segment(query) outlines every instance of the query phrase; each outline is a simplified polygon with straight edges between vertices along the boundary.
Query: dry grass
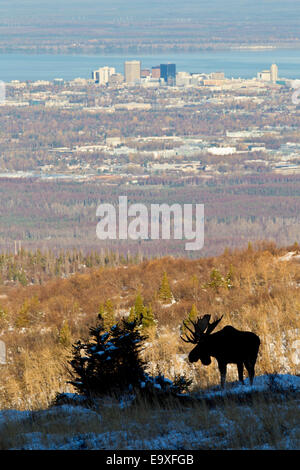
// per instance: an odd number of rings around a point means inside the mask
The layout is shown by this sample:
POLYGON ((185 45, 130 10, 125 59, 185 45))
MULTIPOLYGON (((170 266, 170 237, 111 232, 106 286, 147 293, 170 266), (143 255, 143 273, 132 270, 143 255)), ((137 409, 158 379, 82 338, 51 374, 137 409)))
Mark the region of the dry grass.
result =
MULTIPOLYGON (((224 314, 220 327, 230 324, 236 328, 255 332, 261 339, 261 346, 256 368, 256 375, 268 373, 283 373, 300 374, 299 367, 296 363, 294 345, 299 336, 299 312, 300 308, 299 263, 295 260, 285 262, 278 260, 287 250, 278 250, 273 244, 230 253, 227 249, 220 257, 194 260, 167 258, 145 262, 137 265, 96 270, 61 281, 50 281, 41 286, 32 286, 7 289, 7 298, 1 300, 1 308, 6 310, 6 316, 1 325, 2 337, 8 347, 8 364, 2 367, 2 383, 0 389, 0 408, 33 409, 47 407, 57 392, 73 391, 66 383, 68 376, 65 366, 71 350, 58 343, 58 333, 64 321, 68 321, 73 341, 87 336, 89 326, 95 323, 99 305, 108 298, 112 299, 117 312, 127 310, 133 303, 139 289, 147 303, 151 301, 158 324, 157 331, 151 332, 145 354, 152 374, 159 370, 168 377, 172 378, 177 374, 184 374, 193 378, 195 386, 207 387, 219 383, 219 374, 215 359, 209 367, 189 364, 185 358, 191 347, 180 340, 180 326, 194 303, 197 307, 199 314, 210 313, 213 317, 224 314), (34 321, 25 328, 16 328, 16 318, 25 300, 34 297, 38 299, 38 314, 34 321), (157 299, 157 293, 164 270, 167 273, 176 303, 165 308, 157 299), (233 268, 232 289, 205 287, 210 278, 210 273, 214 267, 224 276, 233 268)), ((228 380, 237 380, 236 367, 228 367, 228 380)))
POLYGON ((69 387, 66 383, 67 376, 66 365, 71 352, 59 346, 45 345, 41 342, 39 350, 29 350, 24 348, 20 352, 16 353, 13 360, 6 366, 2 366, 2 385, 0 389, 0 393, 1 409, 7 409, 32 410, 49 406, 55 397, 57 392, 68 391, 69 387))
POLYGON ((299 409, 296 397, 288 395, 280 401, 273 400, 271 395, 257 394, 252 397, 251 403, 245 404, 229 397, 219 406, 212 406, 203 401, 196 401, 186 406, 181 405, 173 400, 167 400, 162 408, 158 402, 151 405, 143 401, 124 409, 120 409, 113 399, 98 403, 96 409, 86 410, 80 407, 59 407, 42 411, 29 412, 22 416, 10 418, 8 413, 0 441, 0 449, 53 448, 106 449, 158 449, 162 448, 182 450, 187 449, 254 449, 269 448, 276 449, 297 448, 300 442, 299 425, 299 409))

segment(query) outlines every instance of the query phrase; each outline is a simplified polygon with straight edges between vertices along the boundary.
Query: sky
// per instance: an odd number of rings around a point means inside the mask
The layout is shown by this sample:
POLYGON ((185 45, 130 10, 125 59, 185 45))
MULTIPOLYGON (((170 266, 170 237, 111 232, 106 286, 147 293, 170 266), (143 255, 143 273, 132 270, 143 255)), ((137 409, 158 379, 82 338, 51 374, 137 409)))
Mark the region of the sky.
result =
POLYGON ((107 21, 144 20, 161 18, 166 19, 174 19, 187 18, 211 21, 270 21, 277 25, 283 22, 295 22, 296 18, 300 19, 300 0, 190 0, 186 1, 178 0, 62 0, 0 0, 0 22, 9 19, 18 22, 22 21, 33 22, 38 18, 45 20, 52 18, 62 18, 71 17, 79 20, 86 19, 101 19, 107 21))

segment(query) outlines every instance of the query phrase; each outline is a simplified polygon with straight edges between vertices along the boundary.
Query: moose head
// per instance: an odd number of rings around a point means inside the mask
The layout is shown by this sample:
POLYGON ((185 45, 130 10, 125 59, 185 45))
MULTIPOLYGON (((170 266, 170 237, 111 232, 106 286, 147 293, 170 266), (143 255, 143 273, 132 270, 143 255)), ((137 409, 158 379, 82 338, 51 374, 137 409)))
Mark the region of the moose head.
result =
POLYGON ((190 321, 194 328, 194 332, 189 328, 185 322, 184 324, 185 328, 191 333, 191 336, 186 335, 184 339, 181 335, 181 339, 185 342, 195 344, 196 346, 189 354, 189 361, 192 363, 201 360, 203 365, 209 365, 211 362, 209 351, 209 342, 208 338, 210 334, 216 327, 221 320, 223 316, 211 323, 210 322, 211 315, 207 314, 202 317, 198 317, 197 322, 190 321))

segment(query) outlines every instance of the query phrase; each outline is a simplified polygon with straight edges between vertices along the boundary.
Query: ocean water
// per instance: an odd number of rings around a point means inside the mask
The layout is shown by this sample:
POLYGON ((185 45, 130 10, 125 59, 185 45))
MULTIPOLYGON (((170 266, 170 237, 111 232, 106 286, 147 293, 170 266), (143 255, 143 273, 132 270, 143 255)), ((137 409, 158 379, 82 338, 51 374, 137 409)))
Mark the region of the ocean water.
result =
POLYGON ((0 81, 8 82, 12 80, 29 80, 33 81, 40 80, 51 80, 58 78, 69 80, 79 77, 84 78, 91 78, 91 71, 106 65, 115 67, 117 72, 124 73, 124 60, 141 60, 142 68, 150 68, 157 65, 170 62, 176 64, 177 71, 185 71, 193 73, 208 73, 216 71, 223 71, 226 77, 243 78, 255 77, 259 71, 269 68, 272 63, 276 63, 279 68, 279 78, 300 78, 300 50, 264 49, 262 50, 244 50, 206 51, 195 53, 189 53, 125 56, 127 55, 68 55, 5 53, 0 53, 0 81))

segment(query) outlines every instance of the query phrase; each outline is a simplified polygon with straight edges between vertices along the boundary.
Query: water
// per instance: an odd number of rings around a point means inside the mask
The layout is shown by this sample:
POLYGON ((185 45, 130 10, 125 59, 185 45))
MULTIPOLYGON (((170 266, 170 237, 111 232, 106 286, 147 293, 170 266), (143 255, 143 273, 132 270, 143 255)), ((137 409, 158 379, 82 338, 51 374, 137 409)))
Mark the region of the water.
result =
POLYGON ((208 73, 216 71, 224 71, 227 78, 249 78, 256 77, 258 72, 269 67, 273 62, 279 66, 279 77, 286 78, 300 78, 300 50, 265 49, 263 50, 245 50, 207 51, 196 53, 189 53, 150 55, 138 55, 133 56, 117 55, 62 55, 7 53, 0 53, 0 80, 7 82, 14 80, 52 80, 57 77, 69 80, 79 77, 84 78, 91 78, 91 71, 106 65, 115 67, 117 72, 124 73, 124 61, 139 59, 142 63, 142 68, 150 68, 161 63, 176 63, 177 71, 198 72, 208 73))

